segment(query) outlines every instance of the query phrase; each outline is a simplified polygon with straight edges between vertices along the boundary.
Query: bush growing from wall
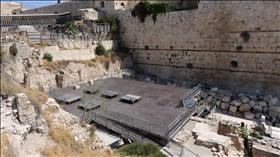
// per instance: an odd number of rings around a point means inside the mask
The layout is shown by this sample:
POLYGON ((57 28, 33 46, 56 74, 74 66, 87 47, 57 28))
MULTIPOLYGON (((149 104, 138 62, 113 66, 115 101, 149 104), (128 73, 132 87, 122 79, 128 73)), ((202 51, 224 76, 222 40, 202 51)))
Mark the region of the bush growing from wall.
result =
POLYGON ((65 23, 64 26, 64 30, 66 33, 73 34, 77 32, 78 31, 78 27, 75 23, 74 21, 69 21, 65 23))
POLYGON ((111 28, 111 33, 118 33, 119 27, 119 22, 117 18, 115 17, 107 17, 109 18, 104 18, 96 20, 95 23, 98 24, 109 24, 111 28))
POLYGON ((240 35, 246 43, 248 40, 249 42, 250 36, 249 32, 245 31, 240 34, 240 35))
POLYGON ((198 3, 199 5, 200 0, 187 0, 185 1, 180 1, 178 2, 178 6, 171 6, 171 11, 175 11, 188 10, 197 9, 198 7, 198 3))
POLYGON ((49 53, 45 53, 43 57, 43 59, 44 59, 50 62, 53 60, 53 56, 49 53))
POLYGON ((134 8, 131 13, 132 15, 132 16, 136 17, 136 15, 141 22, 145 22, 145 18, 148 16, 152 15, 152 17, 155 23, 158 14, 161 13, 165 13, 170 11, 170 7, 168 3, 153 3, 153 4, 146 0, 142 0, 144 1, 139 2, 134 8))
POLYGON ((123 147, 119 149, 119 152, 124 155, 135 156, 133 155, 139 156, 156 157, 166 157, 160 150, 158 146, 151 144, 135 142, 135 143, 130 144, 123 147))
POLYGON ((97 46, 95 50, 96 54, 97 55, 102 56, 103 55, 107 56, 105 55, 108 55, 108 53, 102 44, 103 43, 98 42, 100 43, 97 43, 97 46))

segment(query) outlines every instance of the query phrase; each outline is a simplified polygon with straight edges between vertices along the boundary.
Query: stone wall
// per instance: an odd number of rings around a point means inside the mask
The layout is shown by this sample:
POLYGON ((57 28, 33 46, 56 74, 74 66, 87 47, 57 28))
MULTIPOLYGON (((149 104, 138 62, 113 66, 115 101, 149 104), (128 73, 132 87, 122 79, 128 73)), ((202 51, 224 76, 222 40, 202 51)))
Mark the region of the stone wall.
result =
POLYGON ((158 15, 155 23, 151 17, 147 17, 144 23, 140 22, 137 17, 132 17, 128 11, 120 16, 122 42, 133 54, 135 63, 137 64, 139 69, 148 74, 153 74, 166 79, 175 79, 187 81, 192 81, 209 85, 218 86, 238 92, 267 93, 280 95, 280 21, 280 2, 276 1, 241 1, 216 1, 212 2, 208 1, 200 1, 198 9, 174 12, 158 15), (248 40, 245 39, 249 36, 248 40))

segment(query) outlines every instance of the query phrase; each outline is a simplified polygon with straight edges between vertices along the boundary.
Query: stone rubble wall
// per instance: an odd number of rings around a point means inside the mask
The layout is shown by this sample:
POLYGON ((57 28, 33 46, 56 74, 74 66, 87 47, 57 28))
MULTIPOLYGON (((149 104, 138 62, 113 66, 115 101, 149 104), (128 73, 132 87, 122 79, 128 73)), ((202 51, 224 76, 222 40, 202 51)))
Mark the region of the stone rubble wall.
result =
MULTIPOLYGON (((120 69, 122 65, 121 61, 117 59, 110 61, 98 62, 94 65, 88 65, 83 63, 79 63, 78 61, 83 59, 88 60, 92 58, 88 58, 81 55, 82 51, 87 51, 84 49, 80 50, 60 50, 56 47, 49 47, 44 50, 30 47, 29 45, 24 42, 18 42, 14 45, 18 51, 17 55, 13 56, 9 53, 9 49, 13 43, 10 43, 3 45, 5 52, 6 52, 4 57, 5 59, 1 65, 1 70, 2 70, 9 75, 19 82, 25 83, 32 88, 48 88, 52 89, 57 87, 55 78, 58 71, 64 71, 63 80, 63 86, 70 86, 86 82, 93 79, 120 73, 120 69), (66 63, 62 67, 55 69, 49 69, 43 66, 42 58, 44 53, 49 52, 57 53, 53 56, 55 61, 63 58, 63 60, 69 59, 72 60, 76 60, 77 62, 72 62, 66 63), (65 51, 66 53, 62 53, 65 51), (69 56, 67 59, 67 55, 69 56)), ((87 54, 89 54, 95 58, 95 53, 88 50, 87 54)))
POLYGON ((265 93, 280 95, 280 35, 280 1, 258 1, 254 2, 246 1, 200 1, 198 9, 174 12, 158 15, 155 23, 151 17, 147 17, 144 23, 140 22, 137 17, 133 17, 129 12, 122 14, 119 18, 121 22, 121 28, 122 44, 130 50, 139 69, 148 74, 152 74, 166 79, 191 80, 211 86, 217 86, 237 92, 265 93), (240 35, 244 31, 248 32, 250 36, 249 40, 245 41, 240 35), (237 49, 241 47, 241 51, 237 49))

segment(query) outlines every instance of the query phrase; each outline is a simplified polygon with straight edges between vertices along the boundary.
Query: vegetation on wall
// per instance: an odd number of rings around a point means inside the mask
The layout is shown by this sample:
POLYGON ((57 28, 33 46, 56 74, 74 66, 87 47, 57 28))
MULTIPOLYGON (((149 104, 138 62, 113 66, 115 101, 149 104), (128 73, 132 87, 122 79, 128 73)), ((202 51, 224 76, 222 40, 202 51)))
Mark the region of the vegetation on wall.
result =
POLYGON ((199 5, 200 0, 181 0, 180 3, 179 1, 177 6, 171 6, 171 11, 175 11, 188 10, 197 9, 198 7, 198 3, 199 5))
POLYGON ((109 17, 105 18, 99 19, 94 22, 97 24, 109 24, 111 28, 111 33, 118 33, 119 28, 118 24, 119 26, 119 22, 117 18, 115 17, 109 17))
POLYGON ((165 13, 170 11, 170 7, 168 3, 150 3, 150 2, 146 0, 142 0, 144 1, 139 2, 134 8, 131 13, 133 17, 138 17, 138 19, 142 22, 144 22, 146 17, 152 15, 152 17, 155 23, 158 14, 161 13, 165 13))
POLYGON ((100 43, 97 43, 97 46, 95 50, 96 54, 96 55, 100 56, 105 55, 105 56, 109 54, 108 53, 104 47, 102 43, 98 42, 100 43))
POLYGON ((65 32, 70 34, 74 34, 78 31, 78 27, 75 23, 74 21, 69 21, 65 23, 64 26, 64 30, 65 32))
POLYGON ((44 59, 50 62, 53 60, 53 56, 49 53, 45 53, 43 57, 43 59, 44 59))
POLYGON ((158 146, 151 144, 135 142, 135 143, 130 144, 123 147, 118 150, 122 155, 136 156, 155 157, 166 157, 160 150, 158 146))
POLYGON ((246 43, 248 40, 249 42, 250 36, 249 32, 245 31, 240 34, 240 35, 246 43))
POLYGON ((236 47, 236 50, 240 51, 244 48, 242 47, 244 46, 240 45, 236 47))

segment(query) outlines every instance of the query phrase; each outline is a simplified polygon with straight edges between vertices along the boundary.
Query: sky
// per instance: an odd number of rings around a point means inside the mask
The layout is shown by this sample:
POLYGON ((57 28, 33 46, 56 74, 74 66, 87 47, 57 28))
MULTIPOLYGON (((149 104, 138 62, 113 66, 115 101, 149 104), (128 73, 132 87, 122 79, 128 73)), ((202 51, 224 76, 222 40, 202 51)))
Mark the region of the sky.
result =
POLYGON ((21 3, 23 7, 23 8, 28 9, 30 9, 44 6, 53 4, 57 3, 57 0, 2 0, 0 1, 7 2, 14 2, 21 3))

